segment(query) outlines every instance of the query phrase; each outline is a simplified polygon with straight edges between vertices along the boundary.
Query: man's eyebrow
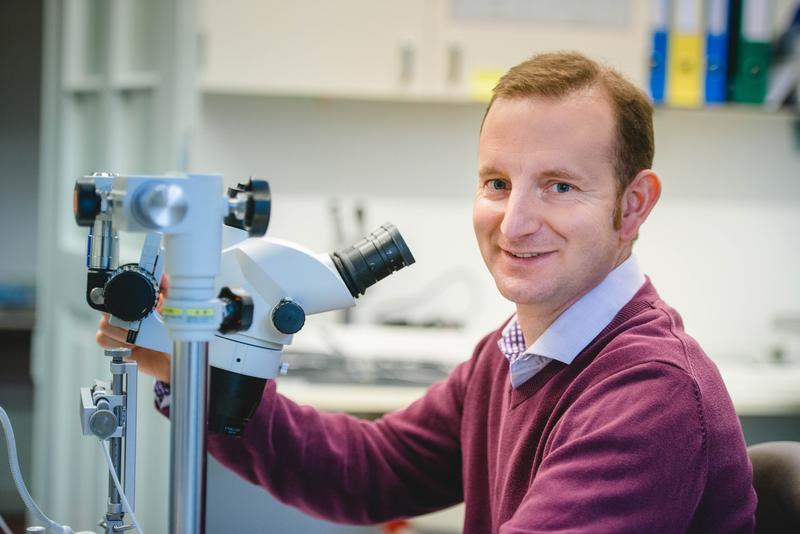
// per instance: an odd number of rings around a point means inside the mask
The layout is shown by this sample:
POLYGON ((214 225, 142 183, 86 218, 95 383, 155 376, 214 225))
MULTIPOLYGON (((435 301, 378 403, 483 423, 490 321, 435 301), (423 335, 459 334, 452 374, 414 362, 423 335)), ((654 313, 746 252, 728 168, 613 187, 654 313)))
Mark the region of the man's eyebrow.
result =
POLYGON ((551 178, 568 180, 571 181, 579 181, 583 179, 583 176, 574 173, 566 169, 562 168, 552 168, 541 172, 540 175, 551 178))
POLYGON ((479 176, 496 175, 501 175, 504 174, 495 168, 490 166, 489 166, 484 166, 479 169, 479 176))
MULTIPOLYGON (((582 181, 585 177, 570 171, 565 168, 550 168, 552 169, 547 169, 539 173, 539 176, 555 179, 560 179, 570 181, 582 181)), ((480 168, 479 172, 479 176, 483 177, 486 176, 502 176, 505 174, 496 168, 491 166, 485 166, 480 168)))

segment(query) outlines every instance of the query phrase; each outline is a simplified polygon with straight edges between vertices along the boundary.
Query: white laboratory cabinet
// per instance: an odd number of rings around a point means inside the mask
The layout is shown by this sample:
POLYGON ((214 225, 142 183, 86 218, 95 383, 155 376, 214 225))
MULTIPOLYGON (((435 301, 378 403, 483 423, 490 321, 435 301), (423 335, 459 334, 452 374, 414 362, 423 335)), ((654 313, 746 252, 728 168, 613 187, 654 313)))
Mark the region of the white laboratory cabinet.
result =
POLYGON ((203 0, 201 4, 201 85, 205 90, 213 92, 351 96, 356 97, 376 97, 411 94, 420 90, 419 54, 425 43, 426 0, 387 1, 361 0, 343 0, 332 2, 317 0, 278 1, 248 0, 203 0))
POLYGON ((289 2, 274 0, 201 0, 201 87, 207 93, 295 95, 355 98, 359 99, 465 101, 484 98, 499 74, 535 53, 550 50, 577 50, 613 64, 638 83, 644 82, 649 60, 649 3, 639 0, 599 0, 590 4, 583 1, 535 2, 456 0, 300 0, 289 2))

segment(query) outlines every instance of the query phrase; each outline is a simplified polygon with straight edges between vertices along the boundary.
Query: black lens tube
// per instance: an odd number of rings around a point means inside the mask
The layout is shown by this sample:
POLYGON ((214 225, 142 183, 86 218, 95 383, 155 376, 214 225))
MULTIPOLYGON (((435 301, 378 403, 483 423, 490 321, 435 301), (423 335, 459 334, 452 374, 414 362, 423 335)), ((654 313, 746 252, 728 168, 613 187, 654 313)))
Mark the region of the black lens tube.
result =
POLYGON ((260 402, 266 383, 266 379, 241 374, 212 366, 210 366, 209 401, 208 427, 210 431, 230 436, 237 437, 241 435, 247 422, 251 418, 260 402))
POLYGON ((351 246, 332 253, 331 257, 340 275, 354 298, 364 294, 366 289, 394 272, 415 262, 414 258, 397 228, 392 223, 386 223, 357 243, 351 246))

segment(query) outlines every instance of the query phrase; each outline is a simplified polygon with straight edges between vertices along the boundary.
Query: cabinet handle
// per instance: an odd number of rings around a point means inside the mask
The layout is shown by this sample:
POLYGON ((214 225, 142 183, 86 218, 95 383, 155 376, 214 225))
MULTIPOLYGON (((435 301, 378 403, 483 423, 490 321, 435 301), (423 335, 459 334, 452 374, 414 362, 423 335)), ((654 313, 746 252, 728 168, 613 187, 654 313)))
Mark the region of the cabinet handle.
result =
POLYGON ((405 83, 410 83, 413 78, 415 58, 415 49, 413 45, 409 44, 405 44, 400 47, 400 82, 405 83))
POLYGON ((462 70, 463 56, 461 47, 456 44, 451 44, 447 50, 447 82, 452 85, 456 84, 461 80, 462 74, 462 70))

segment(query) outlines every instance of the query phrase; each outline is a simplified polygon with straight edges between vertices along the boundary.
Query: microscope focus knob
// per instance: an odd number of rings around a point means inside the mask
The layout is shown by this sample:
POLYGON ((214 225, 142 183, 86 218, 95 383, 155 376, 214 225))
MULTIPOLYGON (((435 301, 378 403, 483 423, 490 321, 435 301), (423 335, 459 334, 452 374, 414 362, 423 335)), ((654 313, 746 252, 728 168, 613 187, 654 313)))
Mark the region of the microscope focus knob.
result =
POLYGON ((285 297, 272 309, 272 320, 273 324, 277 330, 285 334, 293 334, 299 331, 303 327, 305 320, 305 313, 301 306, 292 300, 285 297))
POLYGON ((158 297, 157 289, 158 283, 151 274, 143 270, 136 264, 128 264, 120 267, 110 276, 104 287, 104 301, 107 312, 125 321, 137 321, 147 316, 153 309, 157 303, 158 297))

